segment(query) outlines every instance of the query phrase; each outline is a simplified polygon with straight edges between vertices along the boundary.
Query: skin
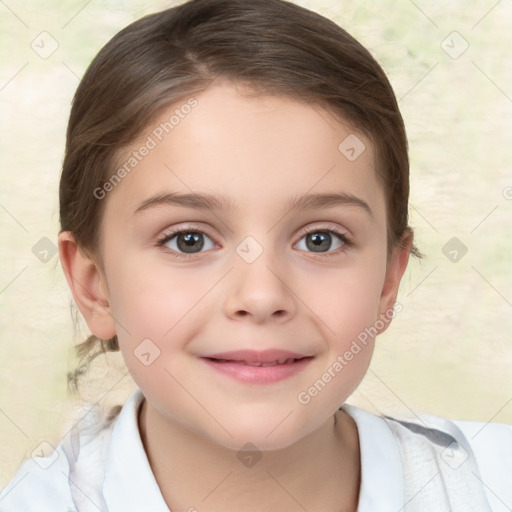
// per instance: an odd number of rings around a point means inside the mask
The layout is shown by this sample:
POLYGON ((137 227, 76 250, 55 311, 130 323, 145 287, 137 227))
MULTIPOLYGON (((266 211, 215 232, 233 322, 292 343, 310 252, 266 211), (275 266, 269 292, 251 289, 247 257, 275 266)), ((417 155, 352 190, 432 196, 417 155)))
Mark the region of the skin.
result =
MULTIPOLYGON (((276 96, 245 97, 240 86, 223 81, 195 96, 199 104, 105 197, 106 207, 101 227, 101 245, 94 254, 79 249, 69 231, 59 235, 60 260, 77 304, 93 334, 106 339, 116 334, 126 365, 145 397, 139 418, 140 433, 151 465, 165 500, 172 510, 244 511, 279 510, 356 510, 360 481, 360 462, 357 429, 352 419, 338 408, 363 380, 374 348, 374 338, 306 405, 299 402, 296 396, 313 385, 362 331, 393 307, 401 278, 407 265, 412 235, 406 240, 405 249, 396 249, 386 266, 386 217, 384 192, 374 173, 375 157, 369 140, 319 107, 276 96), (211 369, 198 356, 232 350, 277 348, 315 356, 302 372, 279 382, 266 385, 240 383, 211 369), (199 210, 167 203, 133 213, 150 196, 164 192, 226 194, 237 206, 237 210, 199 210), (283 208, 291 196, 345 191, 367 202, 373 214, 353 204, 290 213, 283 208), (204 248, 183 258, 176 257, 177 238, 160 247, 156 242, 173 227, 191 228, 204 230, 204 248), (316 228, 315 233, 337 227, 352 243, 346 246, 333 234, 317 252, 308 245, 304 227, 316 228), (337 147, 349 134, 356 134, 367 148, 352 162, 337 147), (235 250, 248 235, 264 250, 256 260, 248 264, 235 250), (160 355, 147 367, 133 353, 145 338, 159 348, 160 355), (250 441, 263 456, 251 469, 237 459, 238 450, 250 441)), ((159 123, 168 119, 177 105, 171 106, 125 154, 137 149, 159 123)))

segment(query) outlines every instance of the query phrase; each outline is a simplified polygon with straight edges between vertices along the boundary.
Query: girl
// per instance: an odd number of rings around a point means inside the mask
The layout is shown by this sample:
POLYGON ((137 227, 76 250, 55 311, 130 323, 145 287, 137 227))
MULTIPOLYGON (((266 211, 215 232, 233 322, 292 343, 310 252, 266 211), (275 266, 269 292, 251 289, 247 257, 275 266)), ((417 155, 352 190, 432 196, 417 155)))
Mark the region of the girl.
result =
POLYGON ((421 257, 408 224, 409 169, 404 125, 389 82, 369 52, 336 24, 306 9, 282 0, 194 0, 135 22, 115 36, 96 56, 78 87, 71 112, 60 189, 59 255, 72 294, 93 335, 80 346, 81 352, 119 350, 138 388, 121 409, 104 418, 93 409, 66 435, 53 454, 25 462, 0 497, 0 511, 275 511, 500 511, 512 508, 512 427, 505 425, 453 421, 423 414, 413 421, 374 415, 344 402, 360 383, 370 363, 376 336, 385 330, 400 307, 396 295, 410 255, 421 257))

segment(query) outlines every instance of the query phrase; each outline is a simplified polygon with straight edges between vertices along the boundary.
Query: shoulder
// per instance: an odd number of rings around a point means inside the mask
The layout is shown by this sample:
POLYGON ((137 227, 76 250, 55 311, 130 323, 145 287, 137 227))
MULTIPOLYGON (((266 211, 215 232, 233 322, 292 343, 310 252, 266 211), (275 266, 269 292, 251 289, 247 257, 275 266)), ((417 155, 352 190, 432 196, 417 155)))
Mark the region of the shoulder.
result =
MULTIPOLYGON (((479 466, 487 470, 490 462, 493 467, 500 467, 508 471, 508 475, 512 477, 512 425, 499 423, 448 419, 443 417, 427 414, 421 414, 414 418, 403 418, 383 416, 389 425, 398 424, 404 429, 426 438, 433 442, 444 444, 449 448, 451 439, 455 441, 464 449, 473 453, 479 466)), ((446 450, 444 457, 448 460, 453 454, 446 450)), ((499 472, 491 472, 498 477, 499 472)))
MULTIPOLYGON (((409 443, 414 436, 423 438, 423 446, 436 446, 438 464, 446 482, 457 482, 455 474, 465 475, 465 482, 472 481, 471 490, 478 486, 483 489, 492 511, 510 511, 512 507, 512 454, 512 425, 486 422, 454 420, 427 414, 422 414, 415 418, 402 419, 390 417, 383 417, 400 441, 409 443)), ((404 453, 412 453, 412 449, 408 452, 404 449, 404 453)))
POLYGON ((470 468, 473 462, 473 469, 467 471, 466 481, 471 478, 475 485, 479 484, 484 491, 491 510, 495 512, 508 511, 512 510, 512 425, 475 421, 455 420, 424 414, 420 419, 409 424, 407 428, 413 428, 410 424, 415 424, 417 429, 421 429, 420 423, 425 422, 428 426, 428 432, 438 432, 452 437, 454 441, 440 451, 440 458, 444 467, 450 470, 449 474, 453 474, 463 468, 470 468))
POLYGON ((481 479, 487 492, 489 501, 493 511, 512 511, 512 425, 497 423, 482 422, 459 420, 453 420, 454 424, 459 428, 473 451, 479 470, 481 479))
POLYGON ((104 414, 96 408, 91 408, 64 436, 55 449, 49 454, 31 457, 23 462, 10 482, 0 493, 0 512, 22 511, 27 512, 75 512, 79 510, 89 510, 91 505, 81 507, 86 495, 100 505, 93 510, 104 510, 101 506, 101 498, 93 499, 99 493, 103 479, 104 463, 113 421, 106 423, 104 414))
POLYGON ((73 501, 68 481, 69 465, 61 444, 50 454, 43 457, 34 457, 23 462, 10 482, 0 493, 0 512, 7 512, 24 511, 29 512, 71 512, 76 510, 73 501))

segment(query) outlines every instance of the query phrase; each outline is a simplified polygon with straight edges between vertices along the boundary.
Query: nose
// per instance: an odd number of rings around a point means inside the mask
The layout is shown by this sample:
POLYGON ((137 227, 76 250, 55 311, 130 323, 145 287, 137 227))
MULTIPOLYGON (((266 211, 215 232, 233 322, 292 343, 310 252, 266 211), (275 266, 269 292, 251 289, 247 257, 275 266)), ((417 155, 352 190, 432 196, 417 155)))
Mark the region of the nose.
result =
POLYGON ((224 305, 225 314, 233 320, 250 319, 255 323, 276 322, 285 323, 295 316, 297 305, 297 298, 293 291, 293 285, 290 281, 290 272, 283 269, 284 265, 279 263, 276 258, 268 251, 264 251, 252 264, 245 261, 236 254, 235 267, 227 276, 226 291, 224 305))

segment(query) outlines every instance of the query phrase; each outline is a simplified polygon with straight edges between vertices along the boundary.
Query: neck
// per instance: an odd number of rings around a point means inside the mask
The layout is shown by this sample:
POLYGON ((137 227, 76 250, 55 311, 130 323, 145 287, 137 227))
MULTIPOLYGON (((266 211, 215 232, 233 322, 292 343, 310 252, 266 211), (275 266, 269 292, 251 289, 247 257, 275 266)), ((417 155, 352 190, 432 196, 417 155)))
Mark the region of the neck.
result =
POLYGON ((164 417, 144 399, 139 412, 139 431, 151 467, 164 499, 170 510, 192 511, 206 509, 210 512, 258 512, 262 510, 287 510, 291 511, 320 510, 327 512, 356 511, 359 496, 360 478, 359 440, 354 420, 343 410, 338 411, 316 430, 298 442, 284 449, 251 453, 245 458, 238 452, 217 444, 164 417))

